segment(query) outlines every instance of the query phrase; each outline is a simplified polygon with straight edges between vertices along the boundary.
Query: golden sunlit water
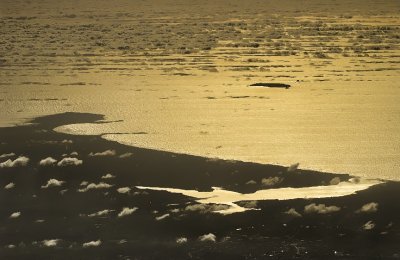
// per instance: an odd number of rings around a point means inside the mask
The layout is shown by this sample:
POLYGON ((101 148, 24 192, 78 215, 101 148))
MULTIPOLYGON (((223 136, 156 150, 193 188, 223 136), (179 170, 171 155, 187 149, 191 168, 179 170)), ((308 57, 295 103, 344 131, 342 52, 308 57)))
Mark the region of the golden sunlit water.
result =
MULTIPOLYGON (((115 5, 112 13, 105 9, 98 9, 95 17, 83 11, 90 7, 83 5, 79 12, 66 2, 63 11, 67 13, 50 23, 52 15, 30 9, 39 18, 33 24, 21 19, 15 27, 22 43, 28 42, 36 32, 40 36, 34 45, 24 44, 12 47, 22 55, 12 60, 12 52, 3 52, 10 65, 2 70, 1 105, 0 121, 3 126, 23 122, 32 117, 67 111, 86 112, 105 114, 108 120, 122 120, 106 124, 68 126, 58 130, 82 134, 105 134, 104 138, 135 146, 219 158, 287 165, 298 163, 304 168, 352 174, 369 178, 400 179, 400 127, 399 44, 397 39, 399 22, 398 16, 392 13, 396 6, 395 2, 384 5, 376 5, 373 10, 364 6, 352 15, 347 5, 336 6, 328 13, 316 2, 310 2, 306 8, 301 5, 290 5, 282 9, 279 5, 255 3, 239 14, 241 4, 229 6, 229 11, 223 6, 218 5, 213 9, 199 9, 185 5, 160 5, 168 16, 147 11, 152 6, 144 4, 136 6, 142 13, 123 14, 116 11, 133 7, 122 1, 115 5), (272 82, 290 84, 291 89, 275 89, 248 87, 255 82, 272 82), (268 10, 275 14, 267 17, 262 14, 268 10), (63 35, 58 33, 58 28, 65 28, 63 35)), ((15 9, 10 3, 9 12, 25 15, 28 9, 15 9)), ((60 7, 47 3, 53 11, 60 7)))

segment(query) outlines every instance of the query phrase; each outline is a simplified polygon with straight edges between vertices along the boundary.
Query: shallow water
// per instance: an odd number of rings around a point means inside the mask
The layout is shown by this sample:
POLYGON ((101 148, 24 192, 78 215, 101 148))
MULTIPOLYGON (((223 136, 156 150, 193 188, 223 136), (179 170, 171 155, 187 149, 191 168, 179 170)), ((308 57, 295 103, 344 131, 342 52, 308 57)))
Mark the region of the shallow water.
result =
POLYGON ((215 211, 216 212, 224 215, 242 212, 249 210, 255 210, 258 208, 248 208, 239 206, 236 202, 245 201, 279 200, 302 199, 327 198, 340 197, 350 195, 380 183, 379 181, 370 181, 364 180, 360 183, 342 182, 337 185, 305 187, 301 188, 283 188, 259 190, 253 193, 245 194, 230 191, 215 187, 213 187, 213 191, 209 192, 200 192, 196 190, 187 190, 171 188, 137 186, 137 188, 142 189, 164 191, 181 194, 197 199, 197 202, 204 204, 217 204, 229 206, 229 208, 215 211))
POLYGON ((364 82, 302 82, 289 89, 267 89, 247 87, 248 81, 237 81, 223 74, 216 78, 211 74, 203 76, 184 78, 153 75, 138 83, 133 79, 99 78, 103 85, 100 90, 98 86, 74 87, 15 87, 12 92, 5 94, 1 116, 2 125, 20 123, 31 117, 68 111, 97 113, 104 114, 108 120, 123 120, 107 124, 81 125, 66 126, 58 131, 80 134, 100 134, 105 133, 104 138, 135 146, 204 156, 264 163, 287 165, 299 163, 301 168, 351 174, 368 178, 378 178, 400 180, 400 104, 398 100, 400 89, 395 82, 384 81, 364 82), (32 97, 39 99, 57 97, 61 100, 49 101, 29 101, 32 97), (232 96, 250 96, 245 98, 232 98, 232 96))
POLYGON ((212 91, 216 99, 205 99, 203 93, 190 93, 190 89, 198 89, 195 85, 190 86, 178 85, 179 92, 172 91, 170 86, 159 86, 156 92, 133 93, 128 91, 110 95, 108 100, 102 99, 101 103, 93 102, 94 111, 106 114, 108 119, 122 119, 122 122, 99 125, 74 125, 56 129, 59 131, 82 134, 96 134, 105 133, 104 138, 135 146, 205 156, 256 162, 288 165, 299 162, 301 168, 352 174, 369 178, 400 179, 398 170, 400 165, 400 127, 399 123, 400 107, 398 100, 400 89, 391 84, 379 85, 375 83, 368 84, 340 83, 323 85, 333 89, 332 91, 321 90, 319 84, 304 83, 289 90, 263 89, 252 89, 242 85, 230 86, 228 95, 223 92, 227 88, 217 82, 203 88, 212 91), (268 97, 268 99, 252 98, 234 99, 225 97, 231 95, 243 95, 268 97), (178 97, 172 100, 158 100, 158 98, 169 94, 175 93, 178 97))
POLYGON ((4 57, 4 65, 0 71, 0 126, 25 122, 32 117, 69 111, 105 114, 108 120, 122 120, 102 125, 80 125, 68 126, 57 130, 78 134, 104 134, 104 138, 135 146, 204 156, 255 162, 288 165, 299 162, 301 168, 351 174, 368 178, 400 179, 400 135, 399 38, 398 1, 390 1, 385 5, 371 1, 351 1, 352 9, 347 2, 321 5, 318 1, 289 5, 276 9, 256 1, 246 5, 246 11, 239 6, 223 3, 216 8, 199 9, 190 5, 176 5, 159 6, 165 15, 152 12, 151 0, 148 6, 126 5, 117 1, 114 6, 106 9, 89 5, 94 13, 89 15, 75 6, 71 10, 68 2, 61 4, 43 3, 34 8, 23 8, 18 4, 8 3, 6 14, 0 16, 4 24, 1 29, 4 34, 18 37, 20 45, 7 38, 7 45, 0 52, 4 57), (252 88, 248 85, 257 82, 270 82, 292 84, 291 89, 252 88), (185 54, 181 53, 182 38, 175 35, 183 35, 183 44, 191 50, 185 54), (163 47, 155 45, 169 38, 170 45, 163 47), (70 18, 58 15, 66 10, 74 14, 70 18), (262 10, 274 10, 273 15, 266 17, 262 10), (258 42, 258 48, 246 46, 250 42, 258 42), (323 52, 328 58, 315 56, 315 52, 323 52), (21 18, 20 15, 31 15, 33 19, 21 18), (119 11, 129 9, 133 12, 124 14, 119 11), (33 43, 31 35, 40 35, 33 43), (143 11, 138 18, 136 9, 143 11), (280 51, 295 52, 281 55, 280 51), (274 38, 280 30, 285 33, 274 38), (99 31, 103 32, 99 41, 99 31))

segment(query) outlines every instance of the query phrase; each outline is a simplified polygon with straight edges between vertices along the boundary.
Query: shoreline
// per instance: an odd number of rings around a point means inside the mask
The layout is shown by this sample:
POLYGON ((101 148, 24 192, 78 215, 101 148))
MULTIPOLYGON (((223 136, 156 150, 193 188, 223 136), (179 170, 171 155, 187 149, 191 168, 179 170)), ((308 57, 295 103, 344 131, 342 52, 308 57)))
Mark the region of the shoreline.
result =
MULTIPOLYGON (((149 147, 134 145, 119 141, 105 138, 106 135, 131 134, 142 134, 140 133, 112 133, 90 134, 73 133, 63 129, 63 127, 82 123, 95 124, 104 124, 122 121, 124 120, 105 120, 106 115, 87 112, 64 112, 53 114, 43 115, 31 118, 25 118, 21 123, 8 124, 4 126, 0 126, 0 128, 9 128, 27 126, 34 123, 35 120, 50 117, 56 115, 66 115, 70 114, 81 115, 88 115, 89 122, 84 119, 80 122, 72 122, 67 120, 65 124, 61 124, 51 130, 57 133, 74 136, 96 136, 100 137, 104 140, 117 143, 121 145, 155 152, 168 153, 178 156, 182 155, 202 158, 209 160, 216 160, 230 162, 247 163, 251 164, 275 166, 289 168, 291 165, 285 165, 278 163, 274 163, 266 162, 268 163, 243 160, 232 158, 226 158, 207 156, 199 154, 194 154, 182 152, 177 152, 169 150, 163 150, 149 147)), ((368 178, 351 174, 351 173, 342 171, 338 172, 320 169, 299 167, 299 169, 303 171, 327 174, 341 175, 368 180, 375 180, 385 182, 400 182, 400 180, 380 178, 368 178)), ((293 163, 293 166, 298 163, 293 163)), ((300 166, 303 166, 299 163, 300 166)))
MULTIPOLYGON (((347 181, 353 178, 359 178, 346 173, 335 173, 325 172, 309 169, 298 169, 296 163, 288 167, 276 164, 266 164, 251 162, 236 160, 228 160, 216 158, 212 158, 182 153, 178 153, 134 146, 123 144, 119 142, 103 138, 102 135, 86 135, 74 134, 57 131, 56 129, 63 126, 82 123, 101 124, 106 124, 110 121, 105 120, 105 116, 100 114, 67 112, 63 113, 39 117, 32 119, 25 124, 12 127, 6 127, 2 129, 11 129, 17 127, 32 127, 34 130, 37 126, 44 129, 46 133, 50 133, 56 136, 58 135, 66 139, 76 137, 79 139, 86 138, 96 138, 96 141, 102 141, 105 145, 109 144, 112 148, 121 147, 125 152, 131 149, 134 151, 139 151, 143 153, 150 153, 150 156, 159 154, 163 157, 167 156, 176 161, 180 159, 191 160, 195 163, 210 164, 223 168, 222 163, 231 168, 237 167, 244 167, 254 172, 265 170, 265 174, 260 173, 256 173, 256 178, 264 177, 271 173, 280 174, 284 177, 290 177, 294 179, 290 184, 279 185, 275 187, 304 187, 301 185, 312 186, 319 183, 320 180, 324 185, 329 185, 329 181, 336 177, 343 181, 347 181), (315 178, 314 183, 303 184, 301 179, 305 179, 309 177, 315 178), (301 176, 291 175, 290 171, 301 173, 301 176), (294 166, 294 170, 288 170, 294 166), (300 181, 298 184, 293 181, 300 181)), ((215 186, 227 188, 225 185, 209 185, 208 190, 215 186)), ((190 186, 185 187, 183 186, 180 188, 190 188, 190 186)))

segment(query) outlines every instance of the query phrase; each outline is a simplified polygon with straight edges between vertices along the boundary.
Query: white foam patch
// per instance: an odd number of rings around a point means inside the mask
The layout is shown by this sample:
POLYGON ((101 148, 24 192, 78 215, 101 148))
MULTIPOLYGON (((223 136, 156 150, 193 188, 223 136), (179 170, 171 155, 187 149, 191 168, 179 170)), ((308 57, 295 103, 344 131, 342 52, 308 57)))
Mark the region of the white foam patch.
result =
POLYGON ((0 155, 0 158, 4 158, 11 157, 17 155, 14 153, 8 153, 0 155))
POLYGON ((90 156, 114 156, 116 155, 116 151, 114 150, 105 150, 107 151, 93 153, 92 151, 89 155, 90 156))
POLYGON ((4 189, 13 189, 15 187, 15 183, 11 182, 12 183, 8 183, 8 184, 4 186, 4 189))
POLYGON ((54 165, 57 161, 57 160, 51 157, 47 157, 47 158, 40 160, 39 165, 42 166, 47 166, 54 165))
POLYGON ((122 217, 130 215, 135 212, 138 208, 136 207, 131 208, 127 207, 124 207, 118 215, 118 217, 122 217))
POLYGON ((29 158, 24 156, 21 156, 14 160, 8 159, 7 161, 0 163, 0 168, 8 168, 19 167, 26 166, 28 163, 30 159, 29 158))
POLYGON ((95 241, 90 241, 85 243, 84 242, 82 246, 85 248, 92 247, 97 247, 101 245, 102 244, 101 240, 97 240, 95 241))
POLYGON ((73 157, 68 157, 64 158, 56 164, 61 167, 66 166, 77 166, 82 164, 83 162, 83 161, 73 157))
POLYGON ((43 246, 48 247, 53 247, 57 246, 60 241, 60 239, 50 239, 48 240, 44 240, 41 242, 43 246))
MULTIPOLYGON (((114 186, 107 183, 101 182, 97 184, 96 183, 92 183, 88 184, 85 188, 81 189, 78 189, 78 192, 87 192, 89 190, 106 189, 113 187, 111 186, 114 186)), ((81 186, 84 186, 85 184, 84 185, 82 181, 81 186)))
POLYGON ((21 212, 15 212, 11 214, 9 218, 17 218, 21 216, 21 212))
POLYGON ((194 190, 189 190, 170 188, 157 187, 135 186, 139 189, 142 189, 172 192, 195 198, 198 203, 207 204, 220 204, 229 206, 228 209, 214 211, 215 213, 219 213, 224 215, 252 210, 256 210, 256 208, 247 208, 239 206, 236 202, 245 201, 272 200, 308 199, 338 197, 350 195, 362 190, 364 190, 374 185, 381 183, 381 181, 375 180, 363 180, 358 183, 342 182, 336 185, 324 186, 317 186, 297 188, 283 188, 259 190, 253 193, 244 194, 223 189, 214 186, 212 191, 208 192, 202 192, 194 190))

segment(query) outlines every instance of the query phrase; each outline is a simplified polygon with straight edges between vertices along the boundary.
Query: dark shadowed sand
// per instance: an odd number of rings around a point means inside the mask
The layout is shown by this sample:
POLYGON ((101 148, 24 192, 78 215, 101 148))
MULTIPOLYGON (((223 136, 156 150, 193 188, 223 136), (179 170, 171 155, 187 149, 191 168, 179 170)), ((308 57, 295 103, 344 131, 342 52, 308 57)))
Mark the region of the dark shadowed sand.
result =
POLYGON ((384 182, 351 195, 333 198, 249 201, 237 202, 242 207, 259 209, 226 215, 215 213, 227 206, 199 204, 193 198, 164 191, 138 189, 137 186, 164 187, 205 191, 211 191, 213 186, 241 193, 251 193, 262 189, 340 185, 339 182, 353 181, 352 176, 301 170, 294 168, 290 171, 285 167, 205 158, 131 147, 105 140, 98 136, 79 136, 63 134, 53 131, 54 127, 75 123, 104 123, 102 115, 71 113, 65 113, 33 119, 30 125, 0 128, 0 258, 7 259, 220 259, 304 258, 318 259, 322 257, 335 258, 400 258, 400 252, 400 184, 396 182, 384 182), (39 161, 50 156, 55 160, 48 159, 39 166, 39 161))

